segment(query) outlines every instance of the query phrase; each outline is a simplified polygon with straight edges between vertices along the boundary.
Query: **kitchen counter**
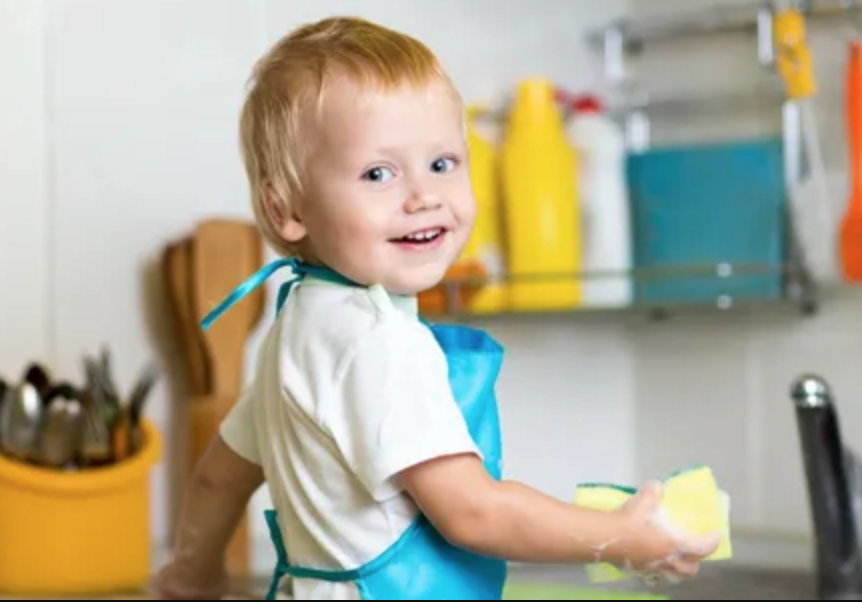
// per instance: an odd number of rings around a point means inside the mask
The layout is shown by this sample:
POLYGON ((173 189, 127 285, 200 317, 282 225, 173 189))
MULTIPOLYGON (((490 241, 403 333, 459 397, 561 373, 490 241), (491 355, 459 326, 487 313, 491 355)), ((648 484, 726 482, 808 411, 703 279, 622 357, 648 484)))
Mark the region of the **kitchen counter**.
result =
POLYGON ((510 580, 519 582, 557 584, 617 591, 649 592, 667 596, 674 600, 816 600, 811 543, 803 538, 796 537, 770 536, 741 530, 734 534, 734 557, 727 561, 703 563, 699 577, 681 583, 648 588, 635 580, 593 587, 588 583, 582 570, 571 567, 544 567, 513 565, 510 569, 510 580))
MULTIPOLYGON (((598 587, 589 585, 581 568, 566 566, 542 567, 514 564, 510 568, 510 582, 561 585, 601 590, 651 592, 668 596, 675 600, 816 600, 813 576, 811 570, 810 546, 807 542, 773 538, 754 538, 741 535, 734 544, 734 560, 716 563, 705 563, 698 578, 683 583, 648 589, 634 581, 598 587)), ((226 599, 262 599, 269 580, 268 575, 236 584, 231 588, 235 595, 226 599)), ((124 600, 143 600, 152 599, 142 594, 126 593, 102 597, 34 597, 28 598, 0 596, 0 600, 24 599, 43 600, 79 600, 83 599, 124 600)))
MULTIPOLYGON (((650 589, 639 587, 635 582, 597 588, 603 590, 649 592, 666 595, 675 600, 817 600, 811 575, 796 571, 745 568, 736 566, 716 566, 705 567, 700 577, 684 583, 650 589)), ((579 572, 567 567, 512 567, 510 580, 526 583, 555 584, 583 587, 587 586, 579 572)), ((0 599, 66 600, 143 600, 152 599, 142 594, 119 594, 111 597, 53 598, 45 597, 23 598, 12 598, 0 597, 0 599)), ((235 600, 264 598, 260 587, 257 595, 237 596, 225 598, 235 600)))
MULTIPOLYGON (((813 576, 809 573, 790 570, 749 568, 731 565, 727 566, 714 565, 704 567, 697 578, 678 584, 648 588, 635 581, 591 587, 602 590, 646 592, 664 595, 673 600, 816 600, 813 576)), ((562 567, 529 567, 511 569, 511 580, 529 583, 557 584, 584 587, 589 586, 582 577, 574 575, 572 570, 562 567)))
MULTIPOLYGON (((799 571, 774 569, 761 569, 730 565, 725 566, 716 564, 704 567, 699 577, 681 584, 647 588, 634 581, 591 588, 599 590, 649 592, 665 595, 675 600, 816 600, 812 574, 799 571)), ((536 567, 514 566, 510 569, 510 580, 514 582, 548 585, 567 585, 581 588, 590 587, 579 570, 568 567, 536 567)), ((0 600, 24 599, 41 600, 143 600, 152 599, 145 595, 129 593, 103 597, 40 597, 24 598, 0 597, 0 600)), ((239 585, 232 589, 239 594, 224 599, 243 600, 262 599, 266 583, 262 578, 259 583, 239 585)))

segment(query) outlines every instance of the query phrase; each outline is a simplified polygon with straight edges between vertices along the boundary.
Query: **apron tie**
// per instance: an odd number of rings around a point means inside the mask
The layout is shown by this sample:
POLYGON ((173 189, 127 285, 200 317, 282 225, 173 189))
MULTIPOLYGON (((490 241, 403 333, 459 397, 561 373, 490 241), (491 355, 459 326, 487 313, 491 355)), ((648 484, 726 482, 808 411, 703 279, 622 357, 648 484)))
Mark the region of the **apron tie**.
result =
POLYGON ((344 277, 327 267, 311 265, 295 258, 281 258, 265 265, 235 289, 201 321, 201 327, 205 331, 226 311, 260 286, 277 271, 285 267, 291 268, 292 276, 280 286, 277 297, 276 308, 276 316, 280 312, 287 298, 295 285, 309 275, 331 282, 356 286, 354 282, 344 277))

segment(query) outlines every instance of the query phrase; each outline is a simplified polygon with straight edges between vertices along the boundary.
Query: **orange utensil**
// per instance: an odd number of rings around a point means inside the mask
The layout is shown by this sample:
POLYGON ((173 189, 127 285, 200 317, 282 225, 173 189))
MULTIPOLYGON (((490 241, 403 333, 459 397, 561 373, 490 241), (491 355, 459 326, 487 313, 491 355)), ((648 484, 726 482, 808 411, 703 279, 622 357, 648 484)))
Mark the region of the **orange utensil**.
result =
POLYGON ((422 292, 418 297, 418 304, 420 313, 428 315, 439 315, 451 312, 469 311, 469 305, 481 289, 488 276, 487 272, 483 266, 477 262, 471 261, 460 261, 452 266, 441 283, 431 289, 422 292), (451 285, 454 289, 449 291, 451 285))
POLYGON ((862 281, 862 47, 858 40, 853 40, 850 45, 846 74, 846 113, 849 148, 850 193, 846 210, 840 229, 840 255, 844 279, 849 282, 862 281))

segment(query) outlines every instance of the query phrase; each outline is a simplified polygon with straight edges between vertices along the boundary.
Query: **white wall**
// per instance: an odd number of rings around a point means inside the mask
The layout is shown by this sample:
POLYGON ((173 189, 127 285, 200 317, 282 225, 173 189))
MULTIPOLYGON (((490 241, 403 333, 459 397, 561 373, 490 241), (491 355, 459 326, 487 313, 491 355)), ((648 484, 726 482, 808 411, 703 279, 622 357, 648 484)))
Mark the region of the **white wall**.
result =
POLYGON ((13 0, 3 0, 0 4, 0 74, 3 92, 0 96, 0 241, 0 272, 4 283, 0 289, 0 338, 5 341, 0 347, 0 365, 3 373, 21 369, 22 357, 50 357, 52 336, 51 311, 50 255, 52 251, 49 220, 51 178, 48 157, 47 140, 45 52, 43 30, 44 8, 42 2, 20 3, 13 0))
MULTIPOLYGON (((128 386, 145 361, 155 353, 170 362, 177 353, 166 342, 165 302, 155 262, 164 242, 189 230, 197 219, 217 214, 250 216, 237 148, 237 113, 253 60, 273 41, 297 23, 339 12, 359 13, 421 37, 440 53, 468 100, 485 100, 507 92, 520 77, 542 72, 566 87, 587 88, 597 82, 597 62, 584 50, 582 31, 620 14, 624 0, 594 4, 546 0, 532 9, 516 0, 415 0, 408 5, 389 0, 356 2, 264 0, 27 0, 0 0, 0 132, 0 220, 4 252, 0 256, 0 276, 5 281, 0 298, 0 374, 13 379, 30 359, 42 359, 60 375, 78 378, 81 355, 107 343, 114 350, 121 384, 128 386)), ((510 350, 500 390, 509 474, 566 499, 575 483, 585 479, 628 481, 633 477, 633 368, 625 326, 610 319, 583 323, 572 317, 488 323, 510 350)), ((182 423, 182 400, 171 386, 159 386, 147 411, 168 437, 175 423, 182 423)), ((163 542, 169 523, 167 459, 154 475, 154 537, 163 542)), ((268 566, 269 556, 257 559, 260 567, 268 566)), ((256 532, 266 537, 260 520, 256 532)))

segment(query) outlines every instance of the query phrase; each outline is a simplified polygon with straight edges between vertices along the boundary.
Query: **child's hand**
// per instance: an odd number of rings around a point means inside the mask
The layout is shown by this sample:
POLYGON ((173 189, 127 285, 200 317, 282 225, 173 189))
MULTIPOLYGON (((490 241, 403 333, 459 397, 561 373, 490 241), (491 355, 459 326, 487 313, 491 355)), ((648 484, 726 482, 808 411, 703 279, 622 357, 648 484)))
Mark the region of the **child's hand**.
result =
POLYGON ((663 577, 671 581, 693 576, 698 572, 701 561, 716 550, 720 542, 719 534, 700 536, 685 534, 669 523, 663 514, 661 505, 662 485, 657 482, 649 482, 618 511, 621 517, 624 531, 618 541, 609 543, 609 550, 620 568, 651 577, 663 577))
POLYGON ((150 584, 149 591, 153 599, 166 600, 220 600, 226 595, 228 587, 228 578, 224 571, 204 577, 194 575, 179 562, 173 561, 166 564, 156 575, 150 584))

